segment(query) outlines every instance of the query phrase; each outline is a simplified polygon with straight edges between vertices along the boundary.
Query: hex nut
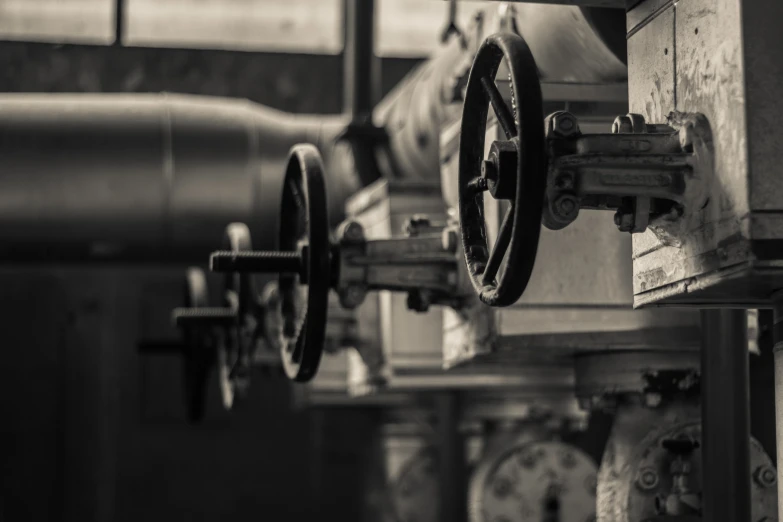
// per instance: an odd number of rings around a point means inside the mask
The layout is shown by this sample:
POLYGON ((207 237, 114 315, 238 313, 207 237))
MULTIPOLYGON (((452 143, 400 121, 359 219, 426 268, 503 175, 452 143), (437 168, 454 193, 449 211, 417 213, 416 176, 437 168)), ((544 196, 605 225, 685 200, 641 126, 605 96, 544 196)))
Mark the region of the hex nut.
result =
POLYGON ((645 119, 642 115, 633 113, 628 113, 627 117, 631 123, 632 133, 636 134, 647 133, 647 125, 645 119))
POLYGON ((349 221, 342 224, 339 232, 339 236, 343 239, 350 242, 358 242, 364 240, 364 231, 362 226, 358 222, 354 221, 349 221))
POLYGON ((644 491, 649 491, 655 489, 659 483, 659 475, 652 467, 645 467, 640 469, 637 475, 636 481, 637 487, 644 491))
POLYGON ((777 482, 777 472, 772 468, 766 465, 762 465, 757 468, 754 473, 754 479, 760 486, 764 488, 768 488, 774 486, 777 482))
POLYGON ((580 134, 577 118, 572 114, 564 111, 560 111, 551 115, 551 130, 554 135, 562 138, 566 138, 580 134))
POLYGON ((612 131, 613 134, 629 134, 633 133, 633 125, 630 117, 626 116, 617 116, 613 122, 612 131))
POLYGON ((576 197, 570 194, 562 194, 557 197, 553 203, 553 209, 559 217, 570 220, 575 219, 579 211, 579 203, 576 197))

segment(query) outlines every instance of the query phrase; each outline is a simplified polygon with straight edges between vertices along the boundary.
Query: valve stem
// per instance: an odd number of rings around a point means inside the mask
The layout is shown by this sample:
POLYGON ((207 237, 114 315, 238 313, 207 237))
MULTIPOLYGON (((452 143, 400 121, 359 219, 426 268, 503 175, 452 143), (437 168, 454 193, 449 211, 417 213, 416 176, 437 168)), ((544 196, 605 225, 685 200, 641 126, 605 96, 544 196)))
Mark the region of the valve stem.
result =
POLYGON ((236 311, 228 307, 177 307, 172 312, 172 321, 176 327, 201 325, 226 326, 230 325, 237 319, 237 315, 236 311))
POLYGON ((216 251, 210 257, 210 270, 217 272, 262 273, 281 273, 300 274, 302 270, 302 256, 297 252, 269 251, 216 251))

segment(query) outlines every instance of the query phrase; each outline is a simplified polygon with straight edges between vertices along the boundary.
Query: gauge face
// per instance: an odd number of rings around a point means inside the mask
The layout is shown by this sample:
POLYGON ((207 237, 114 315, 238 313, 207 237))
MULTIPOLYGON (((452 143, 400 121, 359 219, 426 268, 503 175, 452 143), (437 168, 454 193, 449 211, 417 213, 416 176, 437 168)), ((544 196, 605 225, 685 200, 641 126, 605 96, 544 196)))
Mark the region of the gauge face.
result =
POLYGON ((478 481, 473 487, 478 488, 471 497, 476 503, 472 510, 472 522, 538 522, 552 520, 562 520, 572 522, 590 522, 595 520, 596 466, 590 457, 574 446, 552 441, 548 442, 535 442, 517 445, 504 452, 488 466, 489 472, 476 477, 478 481))
POLYGON ((438 513, 439 491, 437 476, 436 458, 434 452, 427 450, 422 450, 409 459, 403 467, 397 480, 393 487, 393 502, 398 522, 436 522, 438 513))

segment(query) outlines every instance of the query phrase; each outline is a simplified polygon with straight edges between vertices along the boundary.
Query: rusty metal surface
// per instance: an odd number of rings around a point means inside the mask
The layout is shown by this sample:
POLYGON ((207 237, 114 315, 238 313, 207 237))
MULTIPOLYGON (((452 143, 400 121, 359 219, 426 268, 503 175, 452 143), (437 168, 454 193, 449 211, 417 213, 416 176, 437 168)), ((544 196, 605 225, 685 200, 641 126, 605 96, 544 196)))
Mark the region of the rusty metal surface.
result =
POLYGON ((779 259, 779 240, 781 233, 775 169, 779 152, 773 144, 775 119, 781 108, 779 97, 770 86, 780 84, 779 69, 770 65, 770 51, 781 36, 770 21, 775 16, 749 3, 732 0, 704 0, 682 3, 648 0, 631 10, 628 17, 630 93, 631 108, 652 119, 674 110, 703 112, 711 124, 715 151, 714 180, 707 206, 693 215, 692 223, 680 235, 681 245, 665 246, 650 234, 641 234, 634 238, 634 287, 637 305, 655 304, 752 306, 768 302, 770 293, 779 286, 779 274, 767 264, 779 259))

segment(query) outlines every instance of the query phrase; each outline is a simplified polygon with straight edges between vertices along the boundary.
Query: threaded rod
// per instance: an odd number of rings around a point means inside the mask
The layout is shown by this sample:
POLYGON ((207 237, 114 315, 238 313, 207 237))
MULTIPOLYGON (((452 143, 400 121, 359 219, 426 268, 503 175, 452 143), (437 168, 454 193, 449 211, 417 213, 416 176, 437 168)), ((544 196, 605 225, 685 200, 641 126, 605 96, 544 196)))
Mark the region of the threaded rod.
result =
POLYGON ((210 256, 210 269, 215 272, 265 273, 288 273, 297 274, 301 273, 302 262, 299 253, 295 252, 263 251, 217 251, 210 256))
POLYGON ((173 309, 172 316, 172 321, 177 326, 198 325, 229 325, 238 318, 236 313, 233 309, 226 307, 197 307, 191 308, 181 307, 173 309))

